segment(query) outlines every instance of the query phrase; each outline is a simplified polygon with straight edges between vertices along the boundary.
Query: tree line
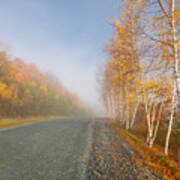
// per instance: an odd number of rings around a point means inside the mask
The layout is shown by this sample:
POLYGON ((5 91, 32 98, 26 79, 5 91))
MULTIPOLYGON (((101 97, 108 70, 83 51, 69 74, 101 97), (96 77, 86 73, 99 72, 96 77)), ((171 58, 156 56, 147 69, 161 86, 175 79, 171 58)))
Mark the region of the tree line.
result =
POLYGON ((167 131, 166 137, 164 140, 164 154, 167 156, 170 138, 172 130, 173 122, 177 121, 180 116, 179 106, 180 108, 180 73, 179 56, 180 52, 179 48, 180 30, 179 21, 180 23, 180 5, 177 0, 171 0, 167 1, 163 0, 123 0, 120 9, 120 16, 113 19, 109 22, 113 27, 113 33, 111 39, 105 43, 106 58, 106 62, 103 69, 100 70, 99 75, 99 81, 104 102, 109 117, 115 120, 127 130, 133 128, 136 122, 143 122, 145 119, 147 130, 147 135, 146 142, 151 149, 157 136, 161 124, 164 123, 167 131))
POLYGON ((43 73, 39 70, 35 64, 29 64, 25 63, 22 59, 18 58, 11 58, 6 51, 1 51, 0 54, 0 117, 14 117, 37 116, 47 116, 51 115, 55 116, 64 115, 78 115, 87 113, 87 108, 84 103, 81 102, 78 96, 68 91, 53 74, 49 73, 43 73))

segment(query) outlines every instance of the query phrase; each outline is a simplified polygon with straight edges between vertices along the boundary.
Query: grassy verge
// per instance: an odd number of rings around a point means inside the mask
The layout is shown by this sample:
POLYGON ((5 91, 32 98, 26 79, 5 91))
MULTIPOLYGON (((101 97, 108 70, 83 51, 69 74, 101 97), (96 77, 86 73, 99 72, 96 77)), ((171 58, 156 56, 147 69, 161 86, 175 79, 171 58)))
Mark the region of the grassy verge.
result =
POLYGON ((6 128, 15 126, 19 125, 32 123, 37 122, 44 121, 57 118, 62 118, 64 117, 51 116, 48 116, 44 117, 35 117, 19 118, 6 118, 0 119, 0 128, 6 128))
MULTIPOLYGON (((178 162, 178 153, 180 146, 180 130, 176 129, 178 128, 173 128, 173 131, 171 133, 169 147, 168 158, 169 158, 177 162, 178 162)), ((159 127, 156 139, 154 143, 153 148, 162 153, 163 153, 164 149, 164 145, 166 137, 167 130, 167 126, 166 128, 162 122, 159 127)), ((138 137, 138 138, 143 140, 143 142, 146 142, 147 130, 147 125, 144 123, 140 123, 142 124, 135 124, 132 129, 129 130, 130 133, 138 137)))
POLYGON ((140 154, 144 159, 146 164, 153 170, 161 175, 164 179, 169 179, 167 180, 174 179, 180 179, 180 164, 166 157, 160 152, 156 151, 157 150, 153 148, 151 149, 146 145, 144 144, 144 140, 141 139, 136 136, 130 132, 123 129, 115 122, 113 121, 108 122, 108 124, 114 128, 120 136, 127 140, 140 154))

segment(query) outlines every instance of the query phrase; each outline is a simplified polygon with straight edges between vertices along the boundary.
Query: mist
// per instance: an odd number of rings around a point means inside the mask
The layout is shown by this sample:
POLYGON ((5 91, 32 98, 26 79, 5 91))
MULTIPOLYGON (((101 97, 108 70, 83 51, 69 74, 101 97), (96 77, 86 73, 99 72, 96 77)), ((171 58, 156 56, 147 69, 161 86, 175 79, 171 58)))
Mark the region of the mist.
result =
POLYGON ((75 93, 86 103, 96 111, 100 113, 104 113, 104 106, 101 99, 96 80, 97 65, 99 61, 103 61, 105 56, 103 50, 104 42, 111 33, 111 26, 106 22, 118 12, 113 7, 115 3, 107 1, 92 1, 73 3, 55 1, 51 3, 48 1, 38 1, 33 0, 27 2, 19 0, 20 1, 13 2, 7 1, 2 3, 0 10, 0 19, 1 23, 0 38, 2 46, 14 57, 22 58, 26 63, 35 63, 42 72, 50 72, 57 76, 66 88, 70 91, 75 93), (102 3, 103 2, 104 9, 100 12, 99 9, 102 3))

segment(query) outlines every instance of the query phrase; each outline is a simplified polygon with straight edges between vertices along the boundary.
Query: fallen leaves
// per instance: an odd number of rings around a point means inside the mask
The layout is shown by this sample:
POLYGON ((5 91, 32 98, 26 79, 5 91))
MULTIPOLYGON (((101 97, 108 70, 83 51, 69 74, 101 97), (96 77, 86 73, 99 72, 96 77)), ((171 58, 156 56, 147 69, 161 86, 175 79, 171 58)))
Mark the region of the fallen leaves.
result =
POLYGON ((115 180, 125 178, 134 179, 132 178, 144 177, 148 175, 148 177, 151 177, 151 171, 146 170, 146 169, 143 164, 143 160, 137 161, 136 162, 137 156, 136 158, 137 154, 131 149, 132 150, 126 149, 129 147, 127 143, 126 148, 121 144, 125 143, 123 139, 119 137, 119 135, 115 133, 115 131, 111 128, 105 125, 103 125, 103 122, 98 122, 95 127, 94 138, 93 147, 90 153, 89 162, 87 165, 87 176, 91 179, 110 179, 115 180))

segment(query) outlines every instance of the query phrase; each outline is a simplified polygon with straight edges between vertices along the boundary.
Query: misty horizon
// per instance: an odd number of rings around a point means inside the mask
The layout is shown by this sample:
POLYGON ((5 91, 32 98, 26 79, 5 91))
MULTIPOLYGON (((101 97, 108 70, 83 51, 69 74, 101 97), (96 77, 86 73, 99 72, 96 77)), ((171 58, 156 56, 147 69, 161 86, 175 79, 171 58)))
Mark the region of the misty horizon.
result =
POLYGON ((101 99, 96 80, 97 65, 102 61, 104 61, 105 54, 103 51, 103 46, 106 40, 111 34, 112 29, 107 21, 115 16, 118 11, 114 7, 115 3, 112 1, 95 1, 79 3, 75 2, 70 3, 66 2, 61 3, 57 1, 51 3, 48 1, 36 1, 34 0, 27 2, 21 0, 14 2, 6 1, 1 4, 0 18, 1 24, 3 28, 0 31, 1 49, 8 49, 9 53, 14 57, 18 57, 28 63, 35 63, 42 72, 49 72, 54 74, 68 90, 76 94, 86 103, 95 109, 96 111, 104 113, 104 106, 101 99), (102 3, 104 7, 102 11, 98 11, 102 3))

